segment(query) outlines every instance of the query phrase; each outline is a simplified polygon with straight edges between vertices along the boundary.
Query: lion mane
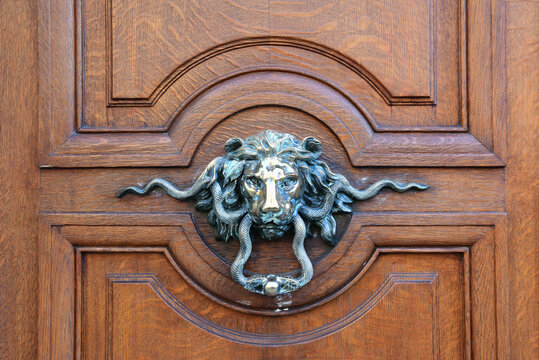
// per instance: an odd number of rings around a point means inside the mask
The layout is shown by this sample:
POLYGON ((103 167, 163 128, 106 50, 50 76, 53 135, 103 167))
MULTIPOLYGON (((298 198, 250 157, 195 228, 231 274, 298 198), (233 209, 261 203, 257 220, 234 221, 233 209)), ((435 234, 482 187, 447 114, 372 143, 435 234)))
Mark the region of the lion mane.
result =
MULTIPOLYGON (((253 162, 260 163, 265 157, 275 157, 284 162, 295 165, 303 181, 304 189, 302 204, 312 208, 317 208, 322 206, 327 193, 331 191, 331 186, 337 181, 348 183, 343 176, 332 172, 326 163, 318 159, 321 153, 321 143, 313 137, 307 137, 301 142, 294 136, 270 130, 266 130, 257 135, 252 136, 245 139, 233 138, 228 141, 225 146, 226 154, 219 163, 217 171, 208 172, 214 177, 208 183, 218 182, 223 192, 223 206, 228 211, 236 211, 245 206, 244 201, 240 188, 240 184, 245 168, 253 162)), ((352 200, 346 195, 338 192, 331 211, 324 217, 318 220, 304 219, 308 233, 312 235, 314 231, 312 224, 317 226, 322 240, 333 246, 336 241, 336 222, 333 214, 339 212, 350 213, 352 200)), ((212 205, 213 197, 208 186, 196 195, 196 210, 208 212, 208 221, 216 230, 216 239, 227 242, 233 238, 238 240, 238 223, 227 223, 218 217, 212 205)))

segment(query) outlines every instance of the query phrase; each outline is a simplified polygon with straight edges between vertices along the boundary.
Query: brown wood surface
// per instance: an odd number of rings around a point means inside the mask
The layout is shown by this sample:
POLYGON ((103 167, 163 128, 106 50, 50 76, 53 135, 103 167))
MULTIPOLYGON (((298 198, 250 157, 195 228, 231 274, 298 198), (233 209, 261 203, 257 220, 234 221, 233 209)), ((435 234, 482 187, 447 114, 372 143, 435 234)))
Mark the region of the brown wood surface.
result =
POLYGON ((39 136, 38 111, 37 54, 37 7, 33 1, 1 1, 0 7, 0 199, 0 359, 35 359, 37 354, 38 334, 37 328, 38 314, 37 288, 38 278, 37 224, 39 201, 39 168, 37 140, 39 136))
POLYGON ((510 300, 508 310, 508 322, 501 325, 509 335, 509 343, 505 346, 510 347, 508 358, 521 359, 537 359, 539 355, 539 293, 537 284, 539 271, 539 230, 539 193, 537 184, 539 141, 539 91, 538 84, 539 72, 538 68, 539 56, 536 46, 539 40, 539 6, 535 3, 524 1, 512 1, 507 3, 506 16, 507 99, 508 143, 508 164, 506 170, 506 210, 508 214, 509 252, 509 283, 504 288, 510 300))
POLYGON ((355 166, 501 166, 504 134, 503 122, 498 113, 499 93, 503 97, 503 62, 497 61, 501 34, 492 30, 500 16, 501 0, 420 1, 413 8, 405 1, 380 1, 373 7, 369 1, 305 1, 287 4, 276 1, 232 1, 208 8, 206 2, 176 1, 87 1, 74 3, 59 1, 40 1, 41 27, 41 115, 44 133, 51 136, 41 136, 42 165, 55 167, 136 166, 188 166, 196 146, 216 122, 246 108, 268 104, 297 107, 319 119, 364 155, 351 157, 355 166))
POLYGON ((463 281, 461 254, 413 255, 405 254, 381 255, 361 286, 355 286, 331 303, 318 308, 315 320, 310 312, 276 318, 253 317, 225 309, 203 298, 177 277, 168 278, 169 264, 158 255, 144 254, 119 255, 109 260, 110 255, 96 253, 84 255, 86 280, 83 290, 84 304, 90 314, 109 315, 110 328, 100 328, 105 322, 99 317, 89 316, 86 320, 87 328, 82 330, 89 358, 103 358, 107 350, 121 358, 156 358, 187 357, 195 350, 198 357, 210 357, 217 352, 225 358, 251 359, 256 358, 274 359, 293 358, 362 358, 385 359, 398 357, 405 358, 429 358, 434 356, 448 359, 462 357, 465 347, 460 333, 464 331, 462 322, 452 320, 462 318, 464 310, 463 296, 454 285, 463 281), (202 313, 210 323, 203 326, 192 319, 187 321, 177 313, 184 315, 179 303, 168 307, 161 298, 180 293, 182 297, 182 304, 196 313, 202 313), (145 280, 124 274, 134 271, 138 273, 151 270, 155 277, 145 280), (151 315, 136 310, 141 306, 155 308, 151 315), (447 302, 443 312, 438 311, 438 301, 447 302), (232 328, 238 334, 227 334, 222 330, 232 328), (136 269, 127 268, 126 264, 137 264, 136 269), (372 334, 372 328, 377 328, 381 335, 372 334), (304 331, 311 332, 302 336, 294 335, 304 331), (278 343, 295 345, 274 347, 278 343), (327 330, 322 326, 334 322, 327 330), (108 295, 100 290, 108 287, 108 295), (108 313, 98 310, 107 307, 108 313), (390 340, 395 345, 388 348, 390 340), (387 271, 395 273, 388 277, 387 271), (218 325, 225 329, 213 328, 218 325), (106 263, 107 269, 101 268, 106 263))
MULTIPOLYGON (((537 200, 538 69, 538 6, 531 1, 473 0, 370 1, 288 1, 58 0, 0 2, 0 351, 1 359, 172 359, 210 358, 267 359, 328 358, 351 359, 535 359, 539 357, 537 200), (332 249, 315 236, 305 244, 316 271, 311 283, 295 293, 271 298, 246 292, 231 280, 229 269, 239 244, 217 242, 204 214, 195 211, 193 201, 178 202, 158 192, 143 198, 130 195, 118 200, 115 196, 125 185, 142 184, 155 177, 165 177, 181 187, 189 186, 212 158, 223 154, 223 143, 232 136, 244 137, 269 128, 303 137, 313 135, 323 142, 323 160, 359 188, 382 178, 430 183, 429 191, 398 194, 386 189, 374 199, 354 204, 352 214, 338 217, 340 242, 332 249)), ((246 270, 292 272, 299 268, 285 238, 275 242, 257 241, 246 270)))
MULTIPOLYGON (((82 91, 86 92, 80 123, 84 129, 129 127, 134 128, 161 127, 175 101, 166 101, 191 91, 187 88, 201 77, 213 77, 225 69, 275 64, 290 56, 298 58, 296 49, 312 44, 352 64, 386 101, 393 104, 439 104, 436 108, 415 107, 413 112, 421 115, 414 117, 401 115, 402 127, 426 126, 455 127, 462 124, 458 117, 460 89, 459 76, 466 74, 466 69, 459 70, 461 58, 453 54, 463 51, 459 31, 466 21, 465 2, 445 5, 433 0, 420 0, 410 9, 403 0, 383 1, 374 6, 368 1, 358 0, 353 3, 325 0, 294 3, 271 1, 243 0, 223 3, 216 7, 211 0, 197 1, 134 1, 84 2, 80 10, 85 15, 77 26, 85 40, 84 70, 82 91), (136 111, 128 108, 105 109, 103 100, 110 104, 118 105, 151 103, 157 106, 136 111), (251 45, 263 37, 275 44, 278 37, 288 37, 283 46, 272 49, 263 44, 260 49, 251 45), (227 58, 225 65, 214 61, 212 49, 219 46, 223 47, 221 56, 227 58), (191 81, 174 84, 174 74, 184 73, 191 81), (239 40, 245 49, 235 50, 235 45, 239 40), (201 59, 186 69, 196 56, 201 59), (204 72, 205 61, 213 65, 204 72), (167 94, 169 85, 177 95, 167 94), (148 53, 160 54, 149 57, 148 53), (438 72, 436 68, 448 70, 438 72)), ((389 126, 394 125, 392 119, 408 109, 394 108, 385 120, 389 126)))

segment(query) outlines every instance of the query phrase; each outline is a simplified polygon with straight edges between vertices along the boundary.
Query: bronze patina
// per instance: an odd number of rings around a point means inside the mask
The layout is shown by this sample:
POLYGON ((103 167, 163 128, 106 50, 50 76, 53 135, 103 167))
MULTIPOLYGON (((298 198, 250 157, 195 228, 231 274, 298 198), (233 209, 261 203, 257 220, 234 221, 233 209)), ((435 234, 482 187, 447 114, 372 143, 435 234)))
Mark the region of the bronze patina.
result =
POLYGON ((308 283, 313 275, 313 268, 303 245, 308 231, 314 226, 319 228, 321 238, 330 245, 335 245, 336 223, 333 213, 352 211, 350 205, 353 200, 365 200, 373 197, 385 186, 401 193, 410 189, 425 190, 429 185, 414 183, 400 183, 386 179, 380 180, 363 190, 355 189, 344 176, 333 173, 325 162, 319 160, 322 150, 321 143, 313 137, 306 137, 302 142, 293 135, 267 130, 259 134, 244 139, 232 138, 225 145, 226 154, 211 161, 203 172, 189 189, 181 190, 168 181, 160 178, 152 179, 143 189, 133 186, 123 189, 118 196, 130 193, 145 195, 155 188, 160 188, 177 200, 196 199, 196 210, 208 212, 209 223, 216 229, 216 239, 228 242, 231 238, 240 241, 240 249, 231 269, 232 278, 246 290, 270 296, 294 291, 308 283), (252 248, 251 230, 257 231, 263 239, 270 240, 282 237, 292 226, 295 230, 292 246, 302 270, 298 277, 282 276, 276 274, 256 274, 248 277, 244 275, 243 268, 250 256, 252 248))

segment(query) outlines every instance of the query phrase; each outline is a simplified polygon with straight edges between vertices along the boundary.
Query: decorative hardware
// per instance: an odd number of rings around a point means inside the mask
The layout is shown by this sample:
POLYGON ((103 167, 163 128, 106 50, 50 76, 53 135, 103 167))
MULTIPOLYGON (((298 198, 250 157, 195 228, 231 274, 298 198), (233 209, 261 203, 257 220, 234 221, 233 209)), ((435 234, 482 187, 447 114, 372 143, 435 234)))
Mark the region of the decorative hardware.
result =
POLYGON ((245 139, 235 138, 229 139, 225 145, 226 155, 212 160, 190 188, 182 191, 165 179, 157 178, 150 181, 142 188, 131 186, 122 190, 117 197, 130 193, 146 195, 156 188, 160 188, 177 200, 196 199, 195 209, 209 212, 208 221, 216 229, 216 238, 226 242, 236 238, 240 243, 240 249, 231 267, 232 279, 249 291, 270 296, 287 293, 299 289, 310 281, 313 275, 313 267, 303 245, 307 234, 314 224, 319 228, 321 238, 330 245, 335 245, 336 224, 333 214, 339 212, 352 212, 350 205, 354 199, 360 201, 374 197, 382 188, 388 187, 401 193, 411 189, 426 190, 428 185, 413 183, 405 184, 386 179, 381 180, 362 190, 355 189, 344 176, 332 172, 326 163, 318 159, 322 151, 321 143, 313 137, 307 137, 301 142, 293 135, 267 130, 259 134, 245 139), (281 276, 274 274, 257 274, 246 277, 242 271, 252 251, 251 231, 256 230, 263 239, 270 240, 282 237, 292 226, 295 232, 292 245, 294 253, 301 266, 301 273, 299 277, 281 276))

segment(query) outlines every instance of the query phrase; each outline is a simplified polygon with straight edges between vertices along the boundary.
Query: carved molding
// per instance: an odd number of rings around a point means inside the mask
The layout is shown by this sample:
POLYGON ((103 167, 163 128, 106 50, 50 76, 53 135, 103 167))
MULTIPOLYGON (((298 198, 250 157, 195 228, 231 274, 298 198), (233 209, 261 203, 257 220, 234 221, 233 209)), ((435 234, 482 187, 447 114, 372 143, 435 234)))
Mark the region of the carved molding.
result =
MULTIPOLYGON (((439 313, 437 305, 438 297, 436 282, 438 275, 434 273, 400 273, 396 274, 389 274, 387 277, 369 297, 350 312, 338 319, 326 324, 308 331, 286 335, 278 335, 243 332, 220 326, 207 320, 187 307, 171 293, 167 289, 154 274, 108 274, 109 285, 107 298, 109 299, 107 308, 109 313, 113 312, 111 299, 113 295, 112 288, 122 284, 137 284, 150 286, 157 296, 164 302, 177 314, 188 322, 212 334, 227 340, 243 344, 272 347, 293 345, 313 341, 340 331, 354 323, 375 307, 388 293, 401 284, 430 285, 432 294, 432 305, 434 309, 433 334, 433 349, 439 340, 435 337, 439 313)), ((109 333, 106 338, 111 341, 113 336, 109 333)))
MULTIPOLYGON (((280 46, 298 48, 321 55, 344 66, 363 79, 376 91, 386 104, 391 106, 408 105, 435 105, 435 99, 430 96, 395 96, 366 68, 353 59, 329 47, 306 40, 281 36, 267 36, 263 37, 244 38, 215 46, 198 54, 184 63, 167 76, 163 80, 152 92, 148 98, 116 98, 112 96, 112 84, 111 63, 107 67, 109 80, 108 91, 108 106, 153 106, 168 89, 179 79, 197 66, 213 58, 237 49, 251 47, 280 46)), ((209 83, 217 82, 221 79, 217 78, 209 83)), ((436 76, 431 69, 431 77, 436 76)), ((106 57, 111 61, 111 56, 106 57)))
MULTIPOLYGON (((178 232, 179 214, 148 214, 74 213, 41 213, 41 230, 39 239, 40 255, 40 314, 56 314, 56 320, 45 317, 40 320, 39 335, 44 341, 41 345, 41 351, 63 357, 81 353, 82 309, 80 303, 83 295, 81 286, 83 275, 81 271, 82 260, 85 252, 167 252, 167 242, 180 236, 180 243, 185 244, 184 235, 178 232), (72 343, 72 347, 55 348, 49 339, 62 339, 64 344, 72 343), (94 233, 83 230, 90 225, 94 233), (136 226, 139 231, 131 231, 136 226), (131 239, 125 237, 127 231, 131 239), (155 236, 148 236, 152 231, 155 236)), ((359 213, 355 216, 363 224, 362 233, 374 242, 377 249, 369 263, 375 263, 376 256, 395 253, 446 253, 461 254, 464 280, 463 286, 465 311, 466 347, 465 352, 469 359, 474 349, 474 344, 496 333, 495 321, 504 321, 505 312, 500 307, 504 300, 504 289, 495 289, 489 285, 504 277, 507 255, 505 225, 505 215, 501 213, 429 213, 401 214, 385 213, 359 213)), ((347 316, 306 333, 286 335, 281 343, 270 337, 259 340, 266 346, 277 346, 308 341, 334 333, 357 321, 391 289, 400 284, 415 282, 432 284, 433 274, 390 275, 372 295, 347 316)), ((151 284, 156 292, 181 316, 191 316, 157 279, 146 274, 143 279, 134 274, 142 283, 151 284)), ((217 334, 232 341, 245 342, 257 341, 248 333, 231 336, 230 330, 219 328, 217 334)), ((196 322, 207 331, 217 328, 199 316, 196 322)), ((366 263, 362 270, 339 293, 344 291, 360 278, 367 268, 366 263)), ((130 281, 129 276, 121 275, 130 281)))
MULTIPOLYGON (((228 70, 208 81, 197 84, 178 98, 165 100, 166 105, 156 112, 157 107, 178 82, 172 80, 181 78, 185 71, 209 64, 220 56, 265 46, 283 49, 294 49, 335 64, 351 74, 350 78, 360 79, 353 87, 361 87, 363 116, 375 134, 359 159, 354 161, 354 165, 377 166, 504 166, 504 123, 503 100, 503 64, 499 38, 503 37, 503 32, 491 30, 496 24, 477 20, 491 18, 484 13, 489 7, 468 5, 465 0, 459 0, 458 5, 460 113, 451 117, 459 120, 445 126, 435 126, 428 122, 414 126, 387 126, 379 123, 380 114, 372 115, 372 104, 366 105, 363 98, 387 108, 390 101, 396 104, 400 101, 389 92, 385 86, 359 64, 345 56, 326 47, 306 41, 280 37, 250 37, 246 39, 226 42, 200 54, 172 72, 154 93, 151 107, 133 105, 129 113, 139 118, 131 118, 124 111, 109 121, 112 127, 90 126, 84 122, 84 76, 83 65, 84 53, 90 49, 82 42, 83 2, 40 1, 40 106, 42 167, 143 166, 187 166, 190 158, 179 151, 183 146, 183 139, 176 139, 165 131, 173 124, 175 110, 187 116, 181 108, 227 81, 229 76, 243 76, 241 72, 251 70, 244 67, 228 70), (469 36, 473 31, 489 35, 485 38, 469 36), (496 87, 493 91, 484 91, 483 84, 492 84, 496 87), (474 49, 480 45, 493 50, 479 52, 474 49), (402 137, 403 130, 411 137, 409 141, 402 137), (144 119, 152 124, 138 124, 139 119, 144 119), (468 114, 473 117, 472 123, 467 123, 468 114)), ((289 64, 284 62, 273 67, 281 72, 302 73, 304 77, 316 74, 318 82, 351 100, 358 97, 342 95, 350 91, 336 80, 331 79, 331 72, 322 75, 323 69, 309 68, 308 64, 289 64)), ((425 104, 408 105, 391 107, 405 111, 396 119, 415 119, 417 114, 404 114, 412 108, 422 113, 427 120, 436 106, 425 104)), ((104 98, 101 119, 107 119, 107 113, 129 109, 130 105, 105 107, 108 100, 104 98)))
POLYGON ((376 132, 373 128, 374 121, 366 109, 343 89, 314 75, 274 68, 260 69, 237 73, 221 82, 218 87, 210 86, 201 93, 196 93, 177 109, 166 133, 75 133, 67 137, 48 157, 49 166, 126 166, 188 166, 198 145, 215 126, 232 115, 253 107, 272 106, 295 109, 307 113, 330 128, 344 145, 354 166, 500 166, 504 163, 472 135, 467 133, 415 133, 401 134, 376 132), (223 99, 222 93, 234 93, 250 83, 256 83, 259 90, 232 98, 223 99))

